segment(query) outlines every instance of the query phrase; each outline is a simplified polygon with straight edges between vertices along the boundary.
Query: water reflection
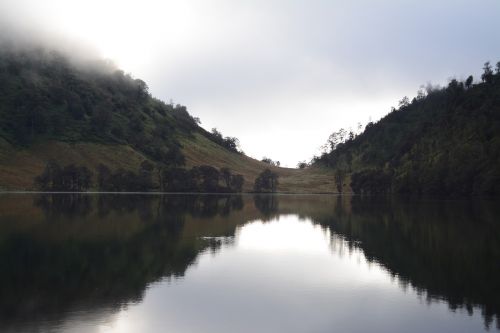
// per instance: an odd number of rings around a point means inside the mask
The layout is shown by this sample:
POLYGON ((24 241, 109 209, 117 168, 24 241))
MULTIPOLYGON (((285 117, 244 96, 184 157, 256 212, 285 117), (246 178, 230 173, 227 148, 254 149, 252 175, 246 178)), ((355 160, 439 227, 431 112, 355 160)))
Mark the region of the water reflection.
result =
POLYGON ((350 202, 336 207, 330 216, 313 216, 314 221, 334 230, 348 241, 349 247, 360 247, 369 261, 382 264, 393 276, 398 278, 404 289, 409 284, 430 300, 446 300, 451 310, 464 307, 471 314, 475 306, 479 307, 484 318, 486 326, 490 327, 495 316, 498 328, 500 311, 500 232, 498 203, 485 201, 418 201, 372 200, 353 198, 350 202))
MULTIPOLYGON (((328 331, 335 328, 319 314, 325 315, 330 307, 350 318, 353 326, 342 326, 343 332, 364 328, 354 325, 359 309, 349 308, 360 298, 367 298, 378 290, 372 283, 387 284, 387 273, 400 285, 399 290, 412 290, 430 303, 445 301, 451 311, 463 309, 471 314, 480 310, 485 327, 498 327, 500 310, 499 268, 500 244, 499 206, 492 202, 369 200, 353 197, 317 196, 171 196, 149 195, 83 195, 54 194, 50 195, 0 195, 0 331, 70 330, 95 331, 114 318, 114 330, 135 312, 126 310, 134 304, 143 304, 147 288, 158 288, 149 294, 153 300, 163 294, 172 302, 158 300, 152 312, 157 314, 156 320, 180 321, 182 315, 173 304, 187 311, 195 309, 193 304, 211 298, 221 312, 229 312, 240 318, 225 328, 235 331, 246 331, 237 326, 248 319, 268 321, 268 332, 275 322, 265 314, 270 311, 285 320, 298 309, 314 321, 318 331, 328 331), (262 307, 256 317, 242 310, 224 308, 247 302, 252 303, 252 299, 262 307), (359 294, 343 285, 351 280, 363 286, 368 282, 372 287, 359 294), (306 311, 308 296, 313 303, 320 300, 323 308, 306 311), (288 299, 285 294, 295 295, 305 288, 307 292, 299 299, 288 299), (223 274, 215 278, 209 274, 221 265, 223 274), (344 310, 334 307, 339 297, 344 297, 344 310), (213 294, 231 289, 231 297, 213 294), (306 302, 296 308, 286 302, 306 302), (350 272, 346 281, 336 279, 350 272), (345 259, 332 262, 335 255, 345 259), (192 284, 199 275, 199 285, 192 284), (221 297, 231 301, 222 302, 221 297)), ((186 322, 179 323, 179 330, 210 331, 210 326, 196 327, 196 319, 184 314, 186 322)), ((300 331, 300 326, 291 326, 288 331, 300 331)), ((145 331, 163 331, 157 328, 144 327, 145 331)), ((304 325, 312 325, 311 320, 302 319, 304 325)), ((398 309, 392 306, 393 316, 397 315, 398 309)), ((338 322, 346 319, 332 315, 338 322)))
POLYGON ((188 266, 193 263, 200 252, 208 248, 215 250, 222 244, 218 241, 195 237, 181 238, 187 212, 193 217, 212 218, 218 215, 227 215, 231 209, 242 209, 241 197, 205 197, 201 198, 111 195, 101 196, 54 194, 31 197, 23 196, 3 197, 1 201, 2 215, 0 226, 0 326, 2 331, 24 323, 58 322, 65 315, 89 309, 96 312, 112 309, 131 302, 140 302, 147 285, 162 278, 183 276, 188 266))

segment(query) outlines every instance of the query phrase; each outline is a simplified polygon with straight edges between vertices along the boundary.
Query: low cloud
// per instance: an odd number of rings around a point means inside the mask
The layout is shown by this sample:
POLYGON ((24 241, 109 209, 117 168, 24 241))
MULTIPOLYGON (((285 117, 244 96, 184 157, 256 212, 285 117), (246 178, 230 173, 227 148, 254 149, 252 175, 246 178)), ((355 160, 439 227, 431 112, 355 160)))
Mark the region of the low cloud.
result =
POLYGON ((167 101, 171 99, 187 106, 191 113, 200 117, 207 128, 217 126, 224 134, 239 137, 244 150, 255 157, 268 156, 290 166, 312 155, 332 131, 382 117, 404 95, 414 96, 419 86, 428 82, 443 84, 451 77, 463 78, 470 74, 478 76, 483 62, 500 58, 500 44, 496 43, 500 29, 500 1, 486 0, 479 4, 463 0, 429 1, 332 1, 328 0, 290 1, 286 0, 241 2, 226 0, 119 1, 5 0, 0 5, 2 32, 14 39, 42 40, 48 45, 54 45, 78 57, 98 56, 111 58, 126 71, 147 81, 154 95, 167 101))

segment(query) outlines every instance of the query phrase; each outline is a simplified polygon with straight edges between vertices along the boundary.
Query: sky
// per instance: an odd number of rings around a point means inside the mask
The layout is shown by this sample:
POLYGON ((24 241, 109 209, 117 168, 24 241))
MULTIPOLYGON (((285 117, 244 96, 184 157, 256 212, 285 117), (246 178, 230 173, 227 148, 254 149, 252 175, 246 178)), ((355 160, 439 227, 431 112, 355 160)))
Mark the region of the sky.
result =
POLYGON ((423 0, 419 1, 383 0, 167 0, 163 1, 143 0, 0 0, 0 27, 6 35, 22 32, 26 35, 41 36, 47 40, 63 40, 67 49, 79 50, 83 44, 99 56, 111 60, 128 73, 147 82, 152 95, 165 101, 186 105, 191 114, 201 119, 203 127, 209 130, 215 126, 225 135, 238 137, 246 154, 259 159, 265 156, 280 161, 283 166, 295 167, 298 161, 310 159, 333 131, 380 119, 404 96, 414 97, 420 86, 430 83, 444 85, 452 78, 464 79, 472 73, 478 81, 484 61, 497 62, 500 58, 500 0, 423 0))

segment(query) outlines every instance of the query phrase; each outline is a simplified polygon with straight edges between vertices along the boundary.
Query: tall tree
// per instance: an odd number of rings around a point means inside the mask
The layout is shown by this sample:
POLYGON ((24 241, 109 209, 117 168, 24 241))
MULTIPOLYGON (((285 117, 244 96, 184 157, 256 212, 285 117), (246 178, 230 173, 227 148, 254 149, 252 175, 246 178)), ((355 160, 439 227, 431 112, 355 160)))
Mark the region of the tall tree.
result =
POLYGON ((227 189, 230 190, 231 188, 231 171, 229 168, 225 167, 220 169, 220 174, 224 182, 227 189))
POLYGON ((276 192, 278 183, 278 178, 279 178, 278 174, 277 174, 273 172, 269 169, 265 169, 264 171, 260 173, 258 177, 256 179, 254 185, 254 191, 257 192, 276 192))
POLYGON ((468 89, 470 89, 472 86, 473 80, 473 76, 471 75, 466 79, 465 83, 465 87, 468 89))
POLYGON ((493 75, 493 71, 489 61, 484 64, 483 70, 483 74, 481 76, 482 81, 488 83, 489 83, 492 81, 493 75))

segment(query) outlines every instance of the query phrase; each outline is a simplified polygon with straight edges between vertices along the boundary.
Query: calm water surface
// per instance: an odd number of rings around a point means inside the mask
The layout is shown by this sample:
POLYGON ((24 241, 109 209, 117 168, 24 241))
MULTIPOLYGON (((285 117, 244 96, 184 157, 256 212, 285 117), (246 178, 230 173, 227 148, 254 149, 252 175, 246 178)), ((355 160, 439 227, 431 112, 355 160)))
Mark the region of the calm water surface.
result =
POLYGON ((388 200, 330 196, 205 196, 26 194, 0 194, 0 332, 328 332, 470 332, 499 331, 500 300, 500 205, 490 201, 388 200))

